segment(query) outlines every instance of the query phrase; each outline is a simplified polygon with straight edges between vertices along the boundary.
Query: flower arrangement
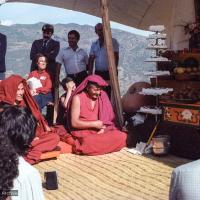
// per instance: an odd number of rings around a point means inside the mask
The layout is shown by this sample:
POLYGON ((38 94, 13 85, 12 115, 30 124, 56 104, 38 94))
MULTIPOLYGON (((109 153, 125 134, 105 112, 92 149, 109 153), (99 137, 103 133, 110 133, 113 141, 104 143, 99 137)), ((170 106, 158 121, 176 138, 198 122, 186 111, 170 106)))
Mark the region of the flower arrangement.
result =
POLYGON ((184 26, 184 30, 185 34, 189 34, 192 35, 196 33, 200 33, 200 23, 195 22, 193 23, 189 23, 184 26))

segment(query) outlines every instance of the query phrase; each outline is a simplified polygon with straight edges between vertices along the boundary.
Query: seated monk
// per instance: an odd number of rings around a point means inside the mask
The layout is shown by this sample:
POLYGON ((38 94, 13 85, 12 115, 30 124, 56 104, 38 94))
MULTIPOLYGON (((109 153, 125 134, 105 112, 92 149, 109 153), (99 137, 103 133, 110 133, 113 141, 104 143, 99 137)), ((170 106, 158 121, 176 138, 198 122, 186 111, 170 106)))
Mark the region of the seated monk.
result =
POLYGON ((75 154, 90 155, 100 155, 112 152, 118 151, 126 146, 126 133, 122 132, 116 127, 114 122, 115 118, 113 110, 109 99, 106 93, 101 89, 109 85, 99 76, 97 75, 90 75, 79 85, 72 95, 72 100, 71 105, 69 101, 69 109, 71 109, 71 121, 70 123, 72 128, 71 133, 75 141, 74 140, 73 150, 75 154))
POLYGON ((26 83, 26 80, 21 77, 17 75, 13 75, 8 78, 0 82, 0 103, 5 106, 5 104, 10 105, 16 105, 20 107, 27 107, 31 112, 36 119, 37 121, 36 137, 35 138, 32 142, 30 147, 24 158, 27 161, 31 164, 33 164, 39 162, 42 158, 42 153, 47 152, 53 151, 57 146, 61 138, 62 140, 66 140, 67 136, 67 134, 64 128, 60 127, 58 127, 58 129, 50 127, 48 125, 44 118, 40 112, 36 102, 35 101, 30 93, 29 89, 26 83))

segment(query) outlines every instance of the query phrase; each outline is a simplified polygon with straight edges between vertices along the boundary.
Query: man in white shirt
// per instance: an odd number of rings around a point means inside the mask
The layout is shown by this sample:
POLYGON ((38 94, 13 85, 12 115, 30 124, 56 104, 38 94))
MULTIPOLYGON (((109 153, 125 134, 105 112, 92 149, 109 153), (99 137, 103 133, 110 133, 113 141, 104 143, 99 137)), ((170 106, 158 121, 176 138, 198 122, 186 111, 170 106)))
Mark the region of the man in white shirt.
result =
MULTIPOLYGON (((92 43, 90 51, 88 64, 89 74, 92 74, 94 70, 94 73, 101 76, 104 80, 108 81, 110 80, 109 71, 108 66, 109 68, 108 58, 106 48, 104 43, 103 26, 101 23, 98 23, 95 27, 95 31, 99 38, 99 39, 92 43), (94 63, 95 65, 95 71, 94 68, 94 63)), ((112 38, 113 48, 115 59, 116 68, 118 66, 119 54, 119 45, 116 39, 112 38)), ((108 87, 109 88, 107 92, 110 97, 110 95, 111 89, 108 87)))
POLYGON ((57 71, 56 78, 57 82, 59 79, 60 69, 62 64, 64 65, 66 74, 68 78, 69 77, 72 78, 76 85, 77 87, 87 76, 87 72, 88 56, 84 49, 78 47, 78 42, 80 38, 80 36, 79 32, 75 30, 71 30, 68 34, 68 42, 69 46, 62 49, 60 51, 56 59, 57 65, 57 71))

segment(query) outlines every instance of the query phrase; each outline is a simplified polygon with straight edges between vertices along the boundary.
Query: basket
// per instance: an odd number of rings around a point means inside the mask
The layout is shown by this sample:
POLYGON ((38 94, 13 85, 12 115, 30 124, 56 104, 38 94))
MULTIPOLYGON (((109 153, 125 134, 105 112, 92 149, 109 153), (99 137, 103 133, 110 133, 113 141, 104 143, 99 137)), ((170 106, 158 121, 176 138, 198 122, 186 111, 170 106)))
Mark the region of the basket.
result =
POLYGON ((170 139, 169 135, 160 135, 158 136, 157 136, 152 139, 153 143, 153 153, 156 155, 167 155, 169 151, 170 145, 170 139))

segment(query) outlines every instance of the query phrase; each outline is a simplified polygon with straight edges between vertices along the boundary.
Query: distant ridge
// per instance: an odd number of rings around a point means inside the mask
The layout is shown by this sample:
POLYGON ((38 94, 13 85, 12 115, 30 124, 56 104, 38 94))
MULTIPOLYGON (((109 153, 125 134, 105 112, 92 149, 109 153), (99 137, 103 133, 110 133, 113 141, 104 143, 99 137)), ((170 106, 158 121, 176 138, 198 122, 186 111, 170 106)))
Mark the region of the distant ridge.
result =
MULTIPOLYGON (((120 83, 122 90, 122 94, 127 89, 128 85, 140 79, 141 79, 142 71, 147 71, 153 67, 143 61, 151 55, 151 51, 145 50, 147 44, 146 37, 130 33, 116 29, 112 30, 113 37, 117 39, 120 45, 119 75, 120 83)), ((23 76, 29 72, 30 66, 30 62, 29 55, 32 42, 36 39, 38 39, 42 37, 41 28, 43 24, 41 21, 40 23, 28 25, 17 24, 9 26, 4 26, 0 25, 0 32, 7 34, 8 46, 6 57, 7 70, 12 71, 23 76)), ((91 43, 97 39, 97 37, 94 31, 94 27, 87 25, 80 25, 71 23, 69 24, 58 24, 54 25, 55 29, 55 33, 54 38, 60 41, 62 47, 67 45, 67 34, 71 29, 75 29, 79 31, 81 36, 79 43, 79 46, 85 49, 89 54, 91 43)))

